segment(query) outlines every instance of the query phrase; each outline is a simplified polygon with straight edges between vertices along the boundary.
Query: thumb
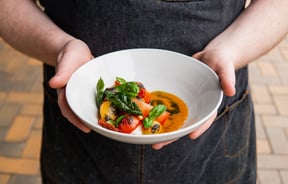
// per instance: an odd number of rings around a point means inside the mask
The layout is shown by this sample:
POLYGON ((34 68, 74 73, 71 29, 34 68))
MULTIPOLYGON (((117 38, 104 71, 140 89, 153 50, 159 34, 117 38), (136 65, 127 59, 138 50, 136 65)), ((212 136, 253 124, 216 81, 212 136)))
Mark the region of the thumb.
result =
POLYGON ((236 91, 235 86, 235 76, 234 67, 231 65, 226 65, 225 69, 218 72, 216 70, 216 72, 218 75, 220 82, 222 88, 225 95, 227 96, 231 96, 235 95, 236 91))
POLYGON ((80 40, 75 39, 67 43, 62 50, 58 56, 57 61, 56 72, 55 76, 50 79, 49 83, 50 87, 55 88, 60 88, 65 87, 73 72, 88 61, 92 59, 93 57, 88 46, 83 42, 80 40))
POLYGON ((207 56, 204 51, 200 51, 200 52, 195 53, 192 57, 201 61, 205 63, 212 69, 213 69, 218 76, 220 81, 221 86, 225 95, 228 96, 232 96, 234 95, 236 91, 235 86, 235 72, 233 64, 230 62, 226 62, 225 64, 224 60, 218 60, 218 62, 215 62, 215 57, 207 56))
POLYGON ((72 65, 65 64, 65 60, 64 62, 62 61, 67 58, 64 58, 65 54, 63 53, 61 53, 58 58, 58 66, 56 68, 56 74, 50 79, 49 83, 50 87, 55 89, 64 87, 66 85, 74 70, 71 68, 72 65), (72 69, 72 71, 70 70, 72 69))
POLYGON ((200 60, 200 59, 202 56, 203 51, 199 51, 201 52, 198 52, 192 55, 193 58, 200 60))

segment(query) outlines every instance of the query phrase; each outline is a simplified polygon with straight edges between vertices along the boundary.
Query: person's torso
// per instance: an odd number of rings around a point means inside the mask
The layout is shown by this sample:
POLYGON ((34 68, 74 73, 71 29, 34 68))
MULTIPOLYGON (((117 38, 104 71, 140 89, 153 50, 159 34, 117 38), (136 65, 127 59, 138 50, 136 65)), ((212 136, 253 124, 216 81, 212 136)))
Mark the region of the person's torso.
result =
POLYGON ((191 56, 195 52, 200 50, 213 38, 227 27, 239 14, 244 9, 245 0, 178 0, 80 0, 41 0, 47 14, 57 25, 67 32, 87 43, 95 56, 97 56, 117 50, 140 47, 159 48, 177 51, 191 56))

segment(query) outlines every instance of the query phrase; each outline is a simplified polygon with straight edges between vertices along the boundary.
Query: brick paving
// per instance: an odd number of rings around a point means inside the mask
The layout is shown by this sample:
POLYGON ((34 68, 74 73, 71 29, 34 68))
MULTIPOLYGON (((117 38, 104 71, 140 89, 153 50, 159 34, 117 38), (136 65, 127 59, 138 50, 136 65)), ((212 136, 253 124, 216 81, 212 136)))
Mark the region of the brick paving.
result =
MULTIPOLYGON (((9 46, 0 38, 0 138, 0 184, 41 184, 39 159, 41 140, 42 116, 42 83, 41 79, 42 69, 40 62, 26 56, 13 49, 9 46)), ((288 184, 288 37, 286 37, 278 46, 264 56, 250 64, 250 81, 252 94, 254 98, 256 114, 257 140, 258 168, 258 184, 288 184)))
POLYGON ((0 184, 37 184, 41 183, 41 180, 39 172, 40 168, 39 161, 41 138, 42 124, 42 81, 41 77, 42 73, 42 67, 41 63, 16 51, 9 46, 0 38, 0 122, 0 184))
POLYGON ((258 160, 258 184, 288 184, 288 37, 286 37, 278 46, 264 56, 249 65, 250 69, 250 82, 256 113, 257 146, 258 160))

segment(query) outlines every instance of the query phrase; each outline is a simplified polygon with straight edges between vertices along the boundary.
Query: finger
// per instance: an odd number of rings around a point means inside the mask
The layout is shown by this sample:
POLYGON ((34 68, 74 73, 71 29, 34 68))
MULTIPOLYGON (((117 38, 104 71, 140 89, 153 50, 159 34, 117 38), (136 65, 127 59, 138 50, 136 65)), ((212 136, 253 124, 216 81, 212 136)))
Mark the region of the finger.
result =
MULTIPOLYGON (((225 95, 228 96, 233 96, 235 93, 236 92, 235 87, 235 70, 233 64, 229 63, 223 63, 222 61, 220 62, 210 62, 210 64, 208 64, 217 74, 219 78, 221 86, 225 95)), ((208 55, 203 55, 205 54, 204 51, 203 51, 195 53, 192 57, 193 57, 197 59, 205 61, 206 60, 210 61, 215 58, 206 57, 206 58, 204 57, 208 55)))
POLYGON ((79 67, 77 63, 77 65, 73 64, 74 60, 74 59, 73 55, 64 53, 60 55, 58 59, 58 65, 56 69, 56 74, 50 79, 49 84, 52 88, 56 89, 57 88, 61 88, 65 86, 70 78, 73 72, 79 67), (70 62, 67 62, 68 61, 70 62))
POLYGON ((165 142, 154 144, 153 143, 152 148, 156 150, 159 150, 165 146, 172 143, 176 141, 177 140, 172 140, 170 141, 165 142))
POLYGON ((61 88, 65 86, 70 78, 73 72, 88 61, 92 59, 93 57, 88 46, 83 42, 79 40, 76 39, 69 42, 65 45, 63 49, 58 56, 57 61, 56 73, 55 76, 50 79, 49 84, 52 88, 61 88))
POLYGON ((217 115, 216 111, 215 113, 213 113, 211 117, 202 125, 198 128, 189 134, 189 137, 193 140, 198 138, 199 137, 211 126, 215 119, 217 115))
POLYGON ((230 67, 229 65, 225 67, 226 68, 218 72, 216 71, 219 77, 220 82, 224 93, 226 96, 232 96, 236 93, 235 84, 235 73, 234 69, 232 65, 230 67))
POLYGON ((203 51, 199 51, 201 52, 198 52, 192 55, 193 58, 200 60, 203 54, 203 51))
POLYGON ((68 104, 65 95, 65 89, 63 88, 57 90, 58 92, 58 104, 62 114, 65 118, 75 126, 81 130, 86 133, 89 133, 91 130, 92 129, 87 126, 73 113, 68 104))

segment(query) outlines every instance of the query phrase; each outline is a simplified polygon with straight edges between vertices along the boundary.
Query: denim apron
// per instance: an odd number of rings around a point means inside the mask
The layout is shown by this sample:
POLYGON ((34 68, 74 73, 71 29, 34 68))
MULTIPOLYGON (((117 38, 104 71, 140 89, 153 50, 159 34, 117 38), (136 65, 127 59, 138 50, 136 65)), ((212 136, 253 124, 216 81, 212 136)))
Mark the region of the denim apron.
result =
MULTIPOLYGON (((44 107, 44 120, 41 159, 41 168, 43 183, 76 184, 84 183, 91 184, 115 184, 193 184, 256 183, 256 164, 254 114, 252 102, 248 88, 248 75, 247 66, 236 72, 236 95, 232 97, 225 97, 218 111, 218 117, 209 130, 196 140, 191 140, 186 136, 158 151, 152 149, 150 145, 135 145, 118 142, 102 136, 94 132, 87 134, 83 133, 66 120, 61 114, 57 102, 57 92, 48 86, 48 81, 54 74, 54 67, 44 65, 44 90, 45 94, 44 107)), ((207 43, 226 28, 244 9, 245 0, 92 0, 42 0, 41 2, 45 9, 45 13, 60 27, 68 33, 86 42, 96 57, 112 51, 131 48, 158 48, 176 51, 190 56, 194 53, 203 49, 207 43)))

